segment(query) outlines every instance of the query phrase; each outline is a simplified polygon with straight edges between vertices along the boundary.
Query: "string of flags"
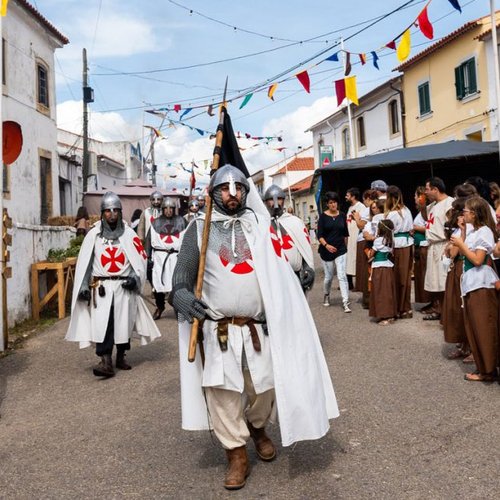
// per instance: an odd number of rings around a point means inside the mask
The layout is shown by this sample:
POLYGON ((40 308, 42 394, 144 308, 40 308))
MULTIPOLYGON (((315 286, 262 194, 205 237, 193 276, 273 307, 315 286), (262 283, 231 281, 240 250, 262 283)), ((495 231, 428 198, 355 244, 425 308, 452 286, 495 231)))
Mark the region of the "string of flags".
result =
POLYGON ((8 0, 1 0, 1 2, 0 13, 2 17, 5 17, 7 14, 8 0))
MULTIPOLYGON (((357 58, 362 67, 370 61, 376 69, 380 71, 378 52, 389 49, 394 51, 399 62, 407 60, 411 52, 411 29, 416 26, 426 38, 432 40, 434 36, 434 30, 428 14, 428 7, 434 1, 444 1, 442 0, 428 0, 416 18, 400 33, 386 43, 376 49, 359 53, 341 49, 331 54, 327 57, 294 75, 286 77, 281 80, 264 85, 255 87, 252 91, 227 100, 228 103, 242 99, 239 109, 243 109, 250 101, 255 93, 265 91, 269 99, 274 101, 278 86, 282 83, 296 78, 307 93, 310 93, 311 82, 309 72, 313 68, 326 62, 341 62, 339 55, 344 54, 344 76, 348 77, 352 70, 352 59, 357 58)), ((160 108, 159 111, 181 113, 180 122, 194 109, 201 109, 206 108, 209 115, 214 117, 213 106, 221 104, 209 104, 193 105, 183 109, 181 104, 176 104, 171 107, 160 108)), ((452 7, 461 13, 462 9, 459 0, 447 0, 452 7)), ((355 85, 355 81, 344 82, 344 88, 355 85)), ((202 135, 202 130, 185 124, 202 135)), ((333 83, 340 88, 341 79, 333 83)))

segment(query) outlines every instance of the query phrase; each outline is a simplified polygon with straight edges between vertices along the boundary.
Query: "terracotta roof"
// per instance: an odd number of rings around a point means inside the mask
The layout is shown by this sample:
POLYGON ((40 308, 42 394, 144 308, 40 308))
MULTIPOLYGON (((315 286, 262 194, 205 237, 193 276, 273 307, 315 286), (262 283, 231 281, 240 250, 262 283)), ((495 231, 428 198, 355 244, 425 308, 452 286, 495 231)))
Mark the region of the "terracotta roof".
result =
POLYGON ((66 37, 49 21, 32 5, 28 1, 24 0, 15 0, 16 2, 36 19, 63 44, 69 44, 69 39, 66 37))
MULTIPOLYGON (((492 30, 490 27, 489 29, 482 33, 476 37, 474 38, 480 41, 483 41, 484 39, 485 38, 491 34, 492 30)), ((497 30, 500 26, 500 23, 497 23, 497 30)))
POLYGON ((290 191, 292 192, 296 192, 311 188, 311 183, 314 176, 315 175, 312 175, 290 186, 290 191))
POLYGON ((404 71, 409 67, 423 59, 428 55, 436 51, 445 45, 458 38, 467 32, 475 28, 481 24, 480 22, 485 16, 469 22, 445 36, 435 43, 431 45, 402 64, 396 67, 393 71, 404 71))
POLYGON ((286 173, 286 170, 291 171, 301 171, 314 170, 314 157, 296 157, 286 165, 281 168, 270 176, 274 176, 286 173))

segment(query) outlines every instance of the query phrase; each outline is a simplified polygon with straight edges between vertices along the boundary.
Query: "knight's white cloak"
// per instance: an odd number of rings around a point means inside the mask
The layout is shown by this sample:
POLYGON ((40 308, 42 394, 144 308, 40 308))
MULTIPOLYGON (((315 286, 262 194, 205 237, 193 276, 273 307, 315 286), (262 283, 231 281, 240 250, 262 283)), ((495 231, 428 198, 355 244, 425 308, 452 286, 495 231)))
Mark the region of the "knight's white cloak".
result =
MULTIPOLYGON (((141 296, 137 293, 124 290, 121 286, 122 281, 103 281, 106 291, 105 297, 95 297, 99 307, 91 313, 91 308, 95 308, 91 301, 90 307, 86 302, 77 300, 78 295, 90 260, 93 254, 97 236, 100 232, 101 223, 97 222, 86 236, 81 247, 76 267, 72 299, 71 318, 65 340, 80 342, 80 348, 88 347, 91 342, 103 342, 105 334, 112 302, 120 299, 121 295, 128 294, 129 301, 125 315, 119 315, 115 309, 115 343, 123 343, 127 341, 133 329, 140 336, 141 344, 146 344, 148 339, 152 341, 161 335, 141 296)), ((139 236, 125 223, 125 231, 119 238, 119 242, 132 268, 139 279, 139 286, 141 293, 146 280, 146 261, 147 257, 139 236)))
POLYGON ((280 223, 291 237, 297 249, 309 267, 314 268, 314 260, 309 233, 306 227, 300 218, 285 212, 278 218, 279 225, 280 223))
MULTIPOLYGON (((250 191, 247 204, 254 209, 256 213, 248 212, 241 217, 247 221, 242 227, 250 247, 265 310, 270 343, 276 402, 283 447, 298 441, 319 439, 329 431, 329 419, 339 416, 336 398, 317 330, 308 305, 299 283, 290 266, 286 261, 281 247, 271 236, 270 216, 255 191, 250 191)), ((187 430, 199 430, 208 429, 210 424, 202 391, 203 370, 199 354, 193 364, 187 361, 190 326, 186 321, 180 324, 180 336, 179 341, 182 407, 182 427, 187 430)))

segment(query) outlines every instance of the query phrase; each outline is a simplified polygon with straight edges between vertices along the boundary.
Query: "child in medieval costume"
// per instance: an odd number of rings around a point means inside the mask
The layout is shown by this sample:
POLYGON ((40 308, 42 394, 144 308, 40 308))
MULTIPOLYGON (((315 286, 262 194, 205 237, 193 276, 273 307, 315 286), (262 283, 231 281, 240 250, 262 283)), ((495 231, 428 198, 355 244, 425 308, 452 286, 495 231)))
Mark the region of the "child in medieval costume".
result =
POLYGON ((241 171, 230 165, 225 165, 214 172, 209 185, 209 193, 215 205, 211 220, 201 301, 193 293, 197 276, 204 217, 195 220, 186 230, 173 279, 173 290, 169 298, 179 316, 182 413, 183 429, 196 430, 206 429, 211 426, 226 452, 229 464, 224 483, 226 489, 237 489, 243 487, 250 472, 246 443, 252 437, 260 460, 271 461, 276 455, 276 448, 264 429, 277 408, 283 445, 288 446, 298 441, 323 437, 329 429, 329 419, 338 416, 337 403, 318 335, 305 296, 281 248, 272 237, 269 214, 254 189, 241 171), (191 364, 187 360, 190 324, 194 317, 203 321, 204 365, 199 355, 191 364))
POLYGON ((397 303, 394 270, 394 264, 391 260, 391 256, 393 252, 394 240, 393 233, 394 229, 394 225, 392 221, 388 219, 384 219, 378 223, 377 236, 373 242, 374 258, 371 264, 372 268, 371 275, 371 292, 369 310, 369 315, 377 319, 378 325, 387 325, 394 322, 397 312, 397 303))
POLYGON ((176 204, 176 200, 172 198, 167 197, 163 200, 162 207, 162 214, 152 222, 146 241, 146 249, 149 261, 152 263, 152 283, 156 305, 156 309, 152 318, 156 320, 160 318, 165 308, 165 298, 172 288, 172 276, 177 261, 177 257, 181 244, 183 232, 186 226, 185 221, 183 217, 175 214, 176 204))
POLYGON ((132 368, 125 360, 125 352, 130 349, 130 339, 134 328, 142 343, 157 338, 160 334, 140 295, 146 279, 146 255, 141 241, 134 231, 122 221, 122 203, 115 193, 107 192, 103 197, 101 203, 101 221, 95 224, 84 239, 79 255, 76 268, 72 302, 71 319, 66 336, 66 340, 79 342, 82 348, 89 346, 91 342, 96 343, 96 354, 102 361, 93 369, 95 376, 110 377, 114 375, 112 360, 113 346, 117 346, 116 367, 123 370, 128 370, 132 368))
POLYGON ((284 211, 285 192, 278 185, 271 185, 266 191, 263 198, 271 216, 271 226, 272 238, 276 245, 281 245, 289 263, 298 277, 304 291, 311 289, 315 278, 313 253, 308 230, 300 218, 284 211))

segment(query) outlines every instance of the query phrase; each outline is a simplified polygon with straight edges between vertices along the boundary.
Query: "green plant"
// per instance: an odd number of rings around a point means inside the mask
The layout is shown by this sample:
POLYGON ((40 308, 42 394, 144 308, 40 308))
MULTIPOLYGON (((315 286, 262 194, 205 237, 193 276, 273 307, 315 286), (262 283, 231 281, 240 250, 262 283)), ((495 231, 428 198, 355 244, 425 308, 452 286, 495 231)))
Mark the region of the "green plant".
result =
POLYGON ((49 249, 47 260, 50 262, 62 262, 69 258, 77 257, 79 253, 84 236, 76 236, 69 241, 69 247, 65 249, 61 248, 49 249))

